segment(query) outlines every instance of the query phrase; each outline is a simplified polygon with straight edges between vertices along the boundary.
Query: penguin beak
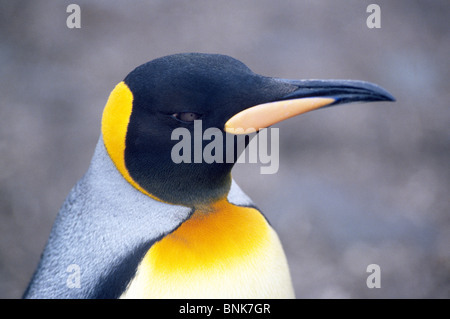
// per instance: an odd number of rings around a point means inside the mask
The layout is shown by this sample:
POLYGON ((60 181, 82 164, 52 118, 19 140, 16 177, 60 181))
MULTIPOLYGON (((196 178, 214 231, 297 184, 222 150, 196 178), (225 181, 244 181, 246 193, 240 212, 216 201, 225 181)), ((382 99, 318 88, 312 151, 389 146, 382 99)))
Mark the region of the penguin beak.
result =
POLYGON ((292 92, 283 96, 278 100, 267 103, 257 105, 246 109, 232 116, 225 124, 225 131, 232 134, 248 134, 270 126, 287 119, 307 112, 330 106, 355 102, 395 101, 394 97, 382 88, 374 84, 362 81, 340 80, 296 80, 275 79, 275 80, 295 87, 292 92))

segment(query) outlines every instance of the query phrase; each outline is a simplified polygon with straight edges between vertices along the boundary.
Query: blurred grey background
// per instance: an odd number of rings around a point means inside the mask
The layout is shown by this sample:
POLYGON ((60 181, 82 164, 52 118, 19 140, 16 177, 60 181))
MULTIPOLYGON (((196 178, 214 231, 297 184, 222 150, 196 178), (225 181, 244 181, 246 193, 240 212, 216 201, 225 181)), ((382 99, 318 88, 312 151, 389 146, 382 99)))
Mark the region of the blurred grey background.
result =
POLYGON ((235 167, 233 176, 260 207, 278 232, 286 250, 297 296, 303 298, 450 298, 450 105, 449 74, 450 34, 449 29, 450 7, 448 1, 329 0, 319 1, 228 0, 224 1, 191 0, 113 1, 108 0, 34 1, 1 1, 0 9, 0 298, 20 298, 36 266, 55 217, 66 195, 87 169, 99 135, 102 110, 113 87, 135 67, 154 58, 178 52, 203 52, 227 54, 241 60, 257 73, 284 78, 332 78, 367 80, 383 86, 397 98, 397 103, 352 104, 309 113, 280 124, 280 168, 276 175, 260 175, 258 164, 241 164, 235 167), (68 29, 66 8, 71 2, 81 6, 81 29, 68 29), (372 2, 381 6, 381 29, 368 29, 366 8, 372 2), (381 288, 368 289, 366 267, 373 262, 381 267, 381 288))

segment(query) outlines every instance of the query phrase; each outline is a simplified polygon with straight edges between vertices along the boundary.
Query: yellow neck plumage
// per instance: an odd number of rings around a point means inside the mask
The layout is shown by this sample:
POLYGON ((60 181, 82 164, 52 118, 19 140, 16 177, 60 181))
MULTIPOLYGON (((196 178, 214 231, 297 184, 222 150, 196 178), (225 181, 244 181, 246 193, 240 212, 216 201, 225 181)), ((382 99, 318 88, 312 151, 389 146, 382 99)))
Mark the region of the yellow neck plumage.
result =
POLYGON ((153 245, 147 253, 139 266, 135 277, 122 297, 127 298, 283 298, 294 297, 286 259, 277 235, 259 211, 253 208, 236 206, 223 199, 204 209, 196 210, 191 217, 175 230, 153 245))

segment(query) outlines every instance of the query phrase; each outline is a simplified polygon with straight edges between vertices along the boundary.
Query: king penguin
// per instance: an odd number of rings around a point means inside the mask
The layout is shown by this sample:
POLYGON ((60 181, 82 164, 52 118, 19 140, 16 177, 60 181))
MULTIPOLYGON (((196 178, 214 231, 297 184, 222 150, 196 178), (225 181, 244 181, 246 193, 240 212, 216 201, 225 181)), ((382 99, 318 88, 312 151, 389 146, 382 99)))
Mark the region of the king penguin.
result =
MULTIPOLYGON (((212 128, 226 136, 235 138, 244 133, 261 130, 286 119, 309 111, 351 102, 394 101, 393 97, 379 86, 364 81, 334 80, 291 80, 257 75, 241 62, 224 54, 182 53, 155 59, 136 68, 114 87, 103 111, 100 136, 89 169, 73 188, 60 209, 36 270, 24 294, 24 298, 289 298, 295 297, 288 264, 280 240, 269 222, 230 176, 234 161, 173 161, 173 150, 179 140, 173 138, 173 132, 179 128, 194 135, 195 123, 201 122, 201 134, 212 128)), ((224 144, 222 153, 224 158, 231 149, 224 144)), ((240 153, 234 148, 233 159, 240 153)), ((200 151, 208 144, 203 140, 200 151)))

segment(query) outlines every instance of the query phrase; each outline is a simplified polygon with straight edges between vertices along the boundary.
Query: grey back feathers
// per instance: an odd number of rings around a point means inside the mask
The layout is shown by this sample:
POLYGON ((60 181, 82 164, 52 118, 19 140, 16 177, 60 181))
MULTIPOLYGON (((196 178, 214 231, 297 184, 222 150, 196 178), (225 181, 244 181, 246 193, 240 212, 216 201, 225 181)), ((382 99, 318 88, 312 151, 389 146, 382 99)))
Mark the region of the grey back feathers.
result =
MULTIPOLYGON (((137 190, 122 177, 108 155, 101 136, 100 136, 90 167, 84 176, 74 187, 66 199, 56 219, 39 265, 27 290, 24 295, 25 298, 115 298, 120 296, 133 276, 140 261, 153 243, 174 230, 192 214, 192 208, 167 204, 154 200, 137 190), (73 265, 80 271, 79 286, 74 287, 69 282, 73 265)), ((251 206, 252 202, 233 181, 229 196, 230 203, 251 206)))

